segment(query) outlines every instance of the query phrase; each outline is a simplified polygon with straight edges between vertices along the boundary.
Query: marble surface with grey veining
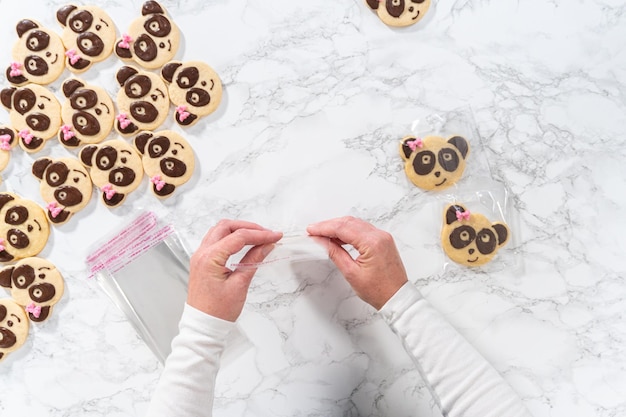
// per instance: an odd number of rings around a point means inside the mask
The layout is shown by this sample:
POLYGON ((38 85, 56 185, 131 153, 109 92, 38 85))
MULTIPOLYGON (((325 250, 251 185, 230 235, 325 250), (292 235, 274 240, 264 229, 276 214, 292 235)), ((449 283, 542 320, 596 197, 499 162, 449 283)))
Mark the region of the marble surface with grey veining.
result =
MULTIPOLYGON (((394 234, 411 280, 419 286, 428 300, 487 358, 519 394, 533 415, 540 417, 616 417, 626 415, 626 214, 626 3, 619 0, 524 1, 436 0, 425 18, 412 28, 396 29, 384 25, 362 0, 183 0, 162 2, 184 33, 177 60, 203 60, 217 70, 225 86, 220 110, 184 131, 169 120, 163 125, 184 133, 196 151, 196 176, 167 201, 158 201, 148 190, 147 180, 119 209, 107 210, 96 198, 66 225, 55 228, 42 255, 56 264, 66 278, 66 293, 47 322, 33 325, 27 344, 0 364, 0 417, 45 416, 142 416, 163 368, 120 311, 88 275, 85 258, 93 244, 143 210, 151 210, 173 225, 192 252, 208 228, 222 218, 245 219, 294 234, 302 233, 309 222, 345 215, 359 216, 394 234), (446 116, 461 108, 470 108, 477 133, 472 136, 473 164, 494 183, 470 175, 449 193, 424 193, 408 183, 398 151, 398 141, 431 114, 446 116), (480 194, 498 199, 515 236, 493 268, 465 269, 450 265, 439 246, 440 211, 447 199, 480 194)), ((373 310, 358 299, 329 261, 314 261, 259 269, 238 325, 244 340, 228 349, 217 382, 214 416, 441 416, 429 392, 399 341, 373 310)), ((53 13, 66 2, 54 0, 0 1, 0 62, 9 63, 17 19, 29 17, 60 31, 53 13)), ((15 148, 1 187, 43 204, 29 167, 36 156, 72 154, 53 139, 42 152, 31 156, 15 148)), ((110 14, 121 34, 138 14, 142 1, 93 0, 110 14)), ((112 57, 82 75, 116 96, 115 72, 122 62, 112 57)), ((50 86, 60 98, 61 79, 50 86)), ((0 123, 8 122, 8 113, 0 109, 0 123)))

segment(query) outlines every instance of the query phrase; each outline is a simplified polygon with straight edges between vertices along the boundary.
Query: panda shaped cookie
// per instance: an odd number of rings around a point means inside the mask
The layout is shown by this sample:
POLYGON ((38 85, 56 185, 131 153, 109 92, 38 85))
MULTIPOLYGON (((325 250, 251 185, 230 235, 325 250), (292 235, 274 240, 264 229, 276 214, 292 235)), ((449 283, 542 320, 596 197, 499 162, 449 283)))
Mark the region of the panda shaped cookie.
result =
POLYGON ((81 150, 79 156, 83 165, 89 169, 92 183, 101 190, 101 200, 107 207, 112 208, 121 204, 129 193, 137 189, 143 177, 143 168, 141 158, 131 145, 122 140, 115 139, 103 142, 97 145, 88 145, 81 150))
POLYGON ((45 85, 54 81, 61 75, 65 68, 65 49, 61 37, 54 32, 44 27, 37 22, 29 19, 25 19, 18 22, 16 29, 19 38, 13 49, 12 56, 13 60, 6 71, 6 77, 8 82, 16 86, 20 86, 30 83, 45 85))
POLYGON ((133 61, 145 68, 150 69, 160 68, 166 63, 173 59, 178 49, 180 41, 180 30, 176 25, 167 15, 164 8, 157 1, 147 1, 142 5, 141 16, 132 22, 127 32, 116 42, 115 53, 121 60, 133 61))
POLYGON ((15 301, 8 298, 0 299, 0 362, 6 359, 7 355, 17 350, 24 345, 28 335, 30 324, 27 316, 23 308, 15 301))
POLYGON ((387 25, 395 27, 404 27, 412 25, 421 20, 430 8, 431 0, 366 0, 366 2, 371 9, 376 12, 379 18, 387 25))
POLYGON ((13 265, 4 267, 0 271, 0 285, 9 290, 14 301, 24 308, 30 320, 36 322, 41 322, 49 318, 54 305, 61 299, 64 292, 64 279, 54 264, 42 258, 31 257, 22 260, 13 265))
POLYGON ((454 136, 448 139, 437 136, 427 136, 423 138, 407 137, 403 139, 400 145, 400 153, 405 162, 405 173, 414 185, 425 190, 442 190, 455 184, 462 176, 465 169, 465 162, 470 150, 467 140, 460 136, 454 136))
POLYGON ((459 264, 467 266, 481 266, 491 261, 499 250, 508 242, 510 235, 509 227, 503 222, 490 222, 484 215, 470 212, 467 208, 460 204, 452 204, 445 207, 441 240, 444 251, 450 259, 459 264))
POLYGON ((37 159, 32 165, 32 174, 40 180, 40 193, 46 204, 47 216, 50 223, 58 225, 67 222, 72 215, 86 207, 91 198, 93 188, 91 179, 85 167, 77 160, 73 158, 65 158, 53 159, 45 157, 37 159))
POLYGON ((0 98, 3 105, 9 112, 11 125, 18 133, 20 146, 27 152, 32 153, 41 150, 45 145, 46 141, 57 133, 61 124, 61 106, 54 94, 45 87, 35 84, 29 84, 19 88, 12 87, 3 89, 0 93, 0 98))
POLYGON ((143 130, 154 130, 164 122, 168 114, 170 102, 166 85, 156 74, 146 71, 140 71, 132 67, 124 66, 118 70, 116 77, 121 87, 117 96, 117 105, 120 113, 116 116, 115 128, 122 135, 130 135, 143 130))
POLYGON ((17 133, 14 129, 8 126, 4 125, 0 125, 0 171, 4 170, 8 165, 10 160, 11 154, 12 149, 16 146, 18 142, 18 138, 17 133))
POLYGON ((88 84, 77 78, 70 78, 63 83, 62 90, 66 99, 62 105, 61 114, 63 124, 58 133, 59 142, 69 148, 75 148, 84 144, 92 144, 99 143, 107 137, 113 128, 115 120, 115 108, 112 100, 102 87, 88 84))
POLYGON ((0 262, 9 262, 37 255, 43 250, 49 238, 50 230, 46 215, 42 208, 31 200, 24 199, 13 193, 3 192, 0 196, 0 262))
POLYGON ((65 54, 66 64, 70 71, 77 73, 83 72, 90 68, 93 64, 104 60, 112 54, 116 39, 116 29, 112 20, 105 11, 98 7, 92 6, 78 6, 69 4, 60 8, 56 14, 57 21, 63 26, 62 41, 67 50, 65 54))
POLYGON ((220 104, 222 96, 222 83, 217 73, 208 65, 199 61, 182 62, 172 61, 165 65, 161 71, 162 78, 169 84, 168 91, 171 102, 177 107, 174 116, 177 123, 182 126, 189 126, 195 124, 200 117, 208 115, 214 112, 220 104))
POLYGON ((146 174, 150 179, 150 185, 153 193, 160 198, 165 198, 171 196, 177 187, 187 182, 192 176, 195 164, 193 151, 189 143, 180 135, 172 131, 161 131, 159 132, 143 132, 134 139, 134 146, 142 156, 143 167, 146 174))

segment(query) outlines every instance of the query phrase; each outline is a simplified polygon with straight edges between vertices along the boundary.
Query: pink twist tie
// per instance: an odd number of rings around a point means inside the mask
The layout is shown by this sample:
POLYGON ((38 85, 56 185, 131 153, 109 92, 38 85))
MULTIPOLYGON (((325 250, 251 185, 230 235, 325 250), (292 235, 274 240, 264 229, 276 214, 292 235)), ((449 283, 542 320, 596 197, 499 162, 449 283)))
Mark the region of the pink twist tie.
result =
POLYGON ((70 140, 71 138, 75 137, 75 135, 72 130, 74 128, 70 125, 66 125, 68 124, 61 126, 61 130, 63 134, 63 140, 66 141, 70 140))
POLYGON ((34 137, 32 133, 27 129, 26 129, 19 131, 19 136, 22 138, 25 144, 29 145, 32 141, 34 137))
POLYGON ((62 208, 55 202, 51 202, 47 204, 46 208, 50 213, 53 218, 55 218, 62 212, 62 208))
POLYGON ((5 244, 6 240, 4 238, 0 238, 0 252, 4 251, 6 249, 5 244))
POLYGON ((65 56, 69 58, 69 62, 73 65, 77 63, 80 59, 80 57, 77 53, 75 49, 69 49, 69 50, 65 52, 65 56))
POLYGON ((130 49, 130 42, 134 41, 133 40, 128 34, 123 34, 122 37, 122 41, 119 42, 118 46, 121 48, 126 49, 130 49))
POLYGON ((117 116, 116 115, 116 119, 120 124, 120 126, 123 130, 131 124, 131 121, 130 121, 125 113, 122 113, 117 116))
POLYGON ((420 138, 416 138, 416 139, 407 143, 408 147, 413 151, 416 151, 417 148, 422 148, 423 146, 423 140, 420 138))
POLYGON ((11 148, 10 140, 11 142, 11 136, 7 134, 3 135, 0 135, 0 150, 9 151, 11 148))
POLYGON ((39 318, 41 314, 41 307, 36 305, 33 302, 26 307, 26 312, 31 313, 35 318, 39 318))
POLYGON ((105 195, 108 200, 112 199, 117 193, 116 192, 111 184, 105 184, 101 189, 105 195))
POLYGON ((456 216, 458 221, 469 220, 470 218, 470 211, 468 211, 462 212, 457 210, 456 212, 456 216))
POLYGON ((186 105, 176 106, 176 111, 179 115, 179 119, 182 123, 183 122, 190 116, 190 113, 186 111, 187 109, 186 105))
POLYGON ((155 175, 157 176, 154 176, 150 179, 151 183, 155 184, 155 187, 157 191, 161 191, 164 187, 166 183, 162 179, 160 175, 155 175))
POLYGON ((21 68, 23 68, 22 64, 21 64, 17 62, 12 62, 10 66, 11 69, 10 74, 11 77, 17 77, 22 75, 22 74, 21 68))

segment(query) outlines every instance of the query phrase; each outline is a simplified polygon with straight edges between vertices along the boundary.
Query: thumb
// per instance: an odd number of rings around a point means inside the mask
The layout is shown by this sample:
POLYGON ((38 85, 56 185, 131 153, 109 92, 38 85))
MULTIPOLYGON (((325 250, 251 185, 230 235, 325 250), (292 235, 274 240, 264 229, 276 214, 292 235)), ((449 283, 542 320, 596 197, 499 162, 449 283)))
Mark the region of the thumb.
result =
POLYGON ((358 267, 357 263, 353 260, 351 256, 343 247, 333 240, 330 240, 328 250, 329 248, 329 256, 330 258, 344 276, 344 277, 348 278, 354 276, 358 271, 358 267))

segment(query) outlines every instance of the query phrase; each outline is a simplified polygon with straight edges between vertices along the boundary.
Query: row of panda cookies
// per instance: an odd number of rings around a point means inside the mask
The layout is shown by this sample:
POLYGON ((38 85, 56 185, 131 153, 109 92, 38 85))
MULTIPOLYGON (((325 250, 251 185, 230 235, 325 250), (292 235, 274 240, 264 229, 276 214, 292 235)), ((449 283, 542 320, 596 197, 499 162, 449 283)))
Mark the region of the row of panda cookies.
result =
POLYGON ((71 150, 83 144, 99 143, 107 137, 115 125, 116 131, 125 137, 144 130, 151 131, 159 127, 167 117, 171 102, 176 106, 175 119, 180 126, 189 126, 216 110, 221 100, 222 88, 220 79, 208 65, 198 61, 183 62, 173 61, 163 66, 160 77, 151 72, 139 70, 130 66, 122 66, 115 75, 120 86, 116 103, 119 111, 116 116, 113 101, 102 87, 89 84, 77 78, 69 78, 62 85, 62 92, 66 99, 61 105, 50 89, 33 83, 22 87, 10 87, 2 89, 0 96, 2 105, 9 111, 10 123, 15 132, 3 131, 1 140, 6 151, 13 140, 17 141, 26 152, 33 153, 42 150, 47 140, 57 136, 60 143, 71 150))
POLYGON ((19 86, 29 83, 44 85, 55 81, 66 67, 74 73, 81 73, 90 68, 93 64, 107 59, 114 51, 120 59, 133 62, 147 69, 159 68, 172 59, 178 50, 181 34, 179 28, 169 17, 163 7, 157 1, 147 1, 142 5, 141 15, 130 24, 129 30, 118 39, 116 26, 108 14, 101 8, 94 6, 65 5, 56 11, 56 19, 63 29, 62 37, 34 20, 28 19, 21 20, 16 27, 18 39, 12 51, 13 60, 6 70, 7 80, 14 85, 19 86))
MULTIPOLYGON (((404 169, 407 176, 414 185, 426 191, 444 190, 456 184, 463 176, 470 151, 468 139, 457 135, 446 138, 434 134, 422 138, 411 136, 403 138, 399 145, 400 154, 404 162, 404 169)), ((443 250, 450 259, 459 264, 472 267, 484 265, 492 260, 496 254, 510 239, 510 228, 503 222, 492 222, 483 214, 471 212, 463 203, 447 204, 444 209, 441 239, 443 250)))

